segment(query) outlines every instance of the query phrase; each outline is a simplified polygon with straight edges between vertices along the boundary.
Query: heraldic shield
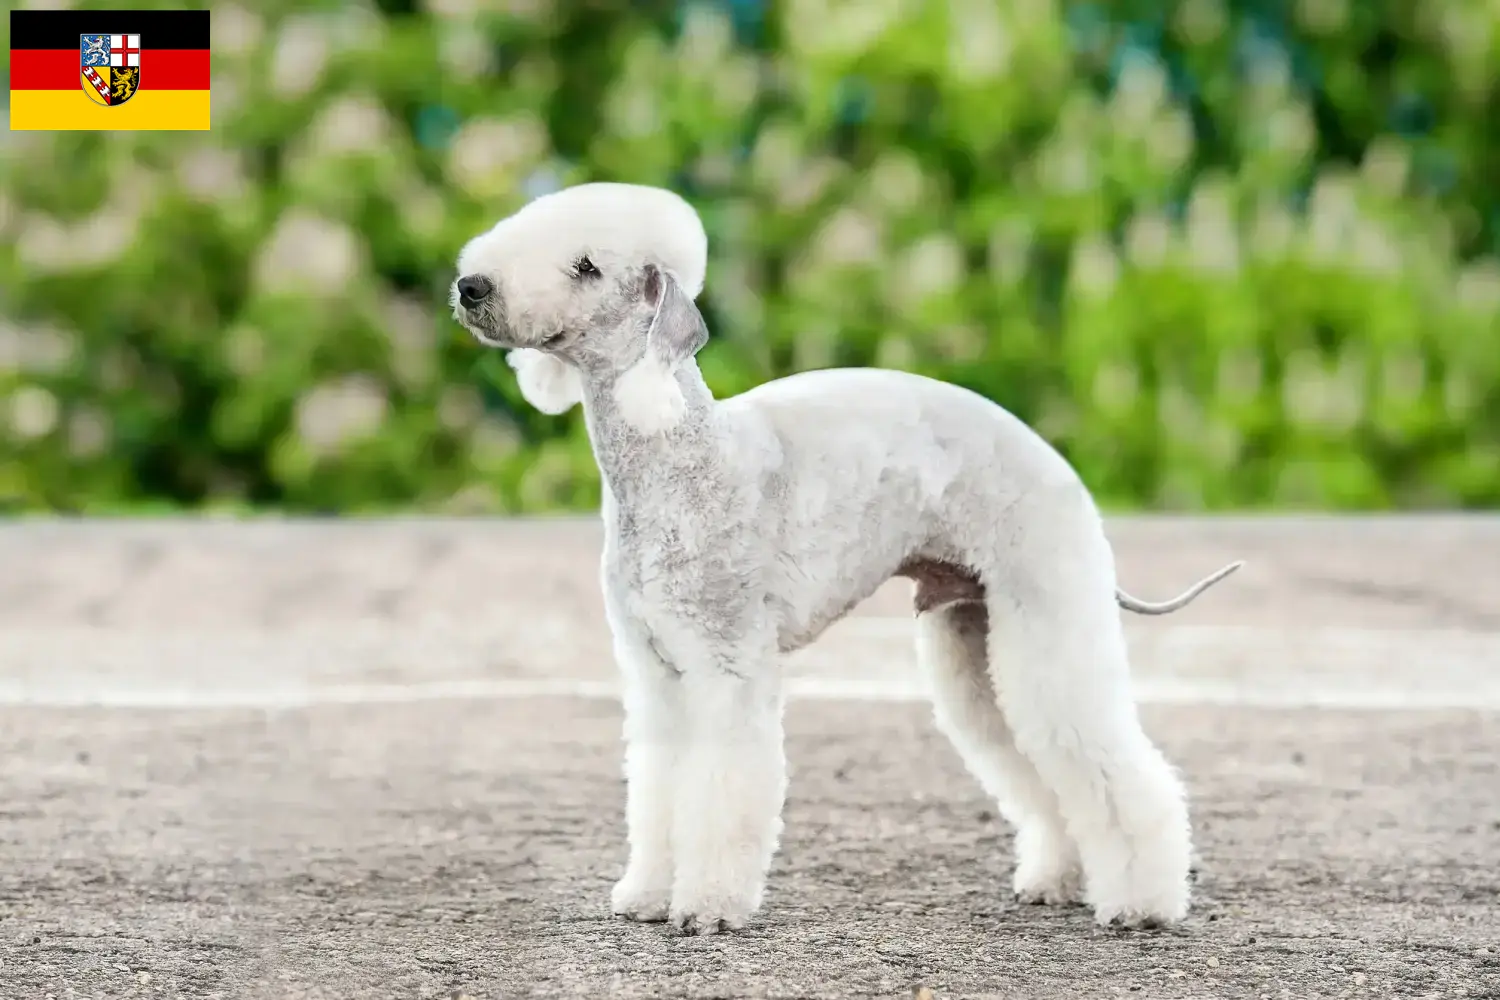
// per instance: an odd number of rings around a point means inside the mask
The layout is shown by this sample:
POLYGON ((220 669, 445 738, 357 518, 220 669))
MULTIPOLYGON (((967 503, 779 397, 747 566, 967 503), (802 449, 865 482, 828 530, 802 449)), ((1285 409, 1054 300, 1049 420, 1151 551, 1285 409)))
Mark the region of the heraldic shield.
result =
POLYGON ((140 35, 85 34, 80 36, 81 88, 94 102, 107 106, 116 106, 124 103, 134 96, 139 86, 141 69, 140 35))

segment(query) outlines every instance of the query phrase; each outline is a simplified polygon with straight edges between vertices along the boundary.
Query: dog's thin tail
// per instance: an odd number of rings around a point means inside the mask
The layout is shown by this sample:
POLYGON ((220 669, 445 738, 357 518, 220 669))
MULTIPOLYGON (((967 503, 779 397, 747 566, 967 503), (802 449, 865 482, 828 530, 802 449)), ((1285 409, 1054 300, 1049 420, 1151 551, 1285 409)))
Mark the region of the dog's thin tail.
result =
POLYGON ((1142 615, 1162 615, 1172 613, 1186 606, 1206 590, 1241 568, 1244 564, 1243 560, 1233 562, 1199 581, 1180 595, 1159 603, 1145 601, 1135 597, 1120 588, 1116 587, 1116 597, 1118 605, 1125 610, 1142 615))

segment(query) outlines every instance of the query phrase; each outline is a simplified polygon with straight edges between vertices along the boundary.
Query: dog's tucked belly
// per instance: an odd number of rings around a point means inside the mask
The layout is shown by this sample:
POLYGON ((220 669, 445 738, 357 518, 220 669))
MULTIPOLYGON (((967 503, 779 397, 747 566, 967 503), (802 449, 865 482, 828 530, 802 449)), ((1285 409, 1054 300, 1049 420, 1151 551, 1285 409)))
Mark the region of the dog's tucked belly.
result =
POLYGON ((912 580, 915 585, 913 599, 915 613, 920 614, 950 603, 965 601, 984 601, 985 587, 973 571, 957 564, 924 558, 912 558, 903 562, 894 575, 912 580))
MULTIPOLYGON (((983 603, 986 589, 974 571, 954 563, 922 557, 911 557, 902 562, 892 576, 911 580, 915 585, 913 596, 914 614, 922 614, 952 603, 983 603)), ((811 643, 830 626, 840 620, 864 598, 860 597, 810 622, 804 621, 788 629, 784 620, 779 639, 779 651, 783 653, 793 652, 811 643)))

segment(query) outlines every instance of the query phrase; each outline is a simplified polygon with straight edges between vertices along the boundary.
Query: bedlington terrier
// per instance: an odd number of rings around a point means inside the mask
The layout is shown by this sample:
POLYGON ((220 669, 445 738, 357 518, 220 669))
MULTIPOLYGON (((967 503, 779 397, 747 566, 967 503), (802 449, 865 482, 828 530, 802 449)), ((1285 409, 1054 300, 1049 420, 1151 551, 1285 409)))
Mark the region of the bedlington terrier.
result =
POLYGON ((1112 552, 1091 494, 1061 455, 1007 410, 968 390, 913 374, 875 369, 818 370, 775 380, 732 398, 714 400, 693 358, 709 335, 695 302, 705 279, 707 242, 699 217, 683 198, 659 188, 599 182, 540 196, 465 245, 451 298, 456 318, 483 345, 507 349, 525 399, 543 411, 558 414, 580 402, 603 483, 602 589, 624 690, 629 858, 612 896, 612 912, 639 921, 669 921, 685 934, 709 934, 740 928, 758 908, 781 832, 786 776, 779 655, 805 646, 894 575, 914 581, 916 654, 930 681, 937 723, 1017 830, 1015 896, 1033 903, 1087 902, 1099 923, 1137 926, 1177 921, 1188 911, 1190 830, 1183 785, 1137 720, 1118 605, 1149 614, 1174 610, 1239 565, 1228 566, 1174 601, 1152 606, 1117 590, 1112 552))

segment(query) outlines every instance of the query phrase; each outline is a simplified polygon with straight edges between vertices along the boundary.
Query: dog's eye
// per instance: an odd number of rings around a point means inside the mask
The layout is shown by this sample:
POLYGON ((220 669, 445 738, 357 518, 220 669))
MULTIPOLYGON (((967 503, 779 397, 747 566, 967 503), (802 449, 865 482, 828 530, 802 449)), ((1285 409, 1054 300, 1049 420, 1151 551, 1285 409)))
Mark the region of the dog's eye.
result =
POLYGON ((557 346, 563 342, 567 335, 565 331, 551 335, 543 341, 541 346, 545 348, 549 348, 557 346))
POLYGON ((597 277, 600 273, 589 257, 585 255, 580 257, 574 262, 573 269, 574 278, 586 278, 597 277))

